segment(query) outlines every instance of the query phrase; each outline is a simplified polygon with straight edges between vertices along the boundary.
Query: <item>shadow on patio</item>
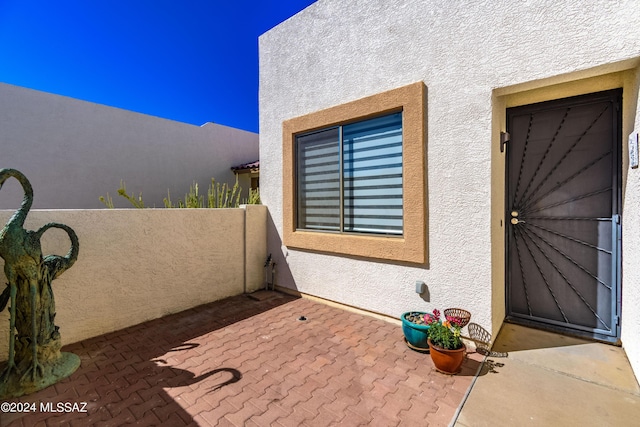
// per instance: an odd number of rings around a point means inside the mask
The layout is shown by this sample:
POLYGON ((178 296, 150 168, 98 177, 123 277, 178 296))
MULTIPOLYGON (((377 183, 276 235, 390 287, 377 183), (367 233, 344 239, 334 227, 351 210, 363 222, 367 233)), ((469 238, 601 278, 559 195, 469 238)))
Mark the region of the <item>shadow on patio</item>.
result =
POLYGON ((403 343, 401 328, 390 323, 308 300, 274 292, 268 298, 257 300, 242 295, 202 306, 68 346, 63 349, 80 355, 83 364, 71 377, 49 388, 14 401, 36 403, 36 413, 0 414, 0 426, 69 425, 76 426, 99 425, 233 425, 238 426, 337 425, 449 425, 483 359, 479 354, 470 354, 459 376, 447 376, 435 372, 429 356, 412 351, 403 343), (41 413, 39 403, 87 402, 86 413, 41 413))

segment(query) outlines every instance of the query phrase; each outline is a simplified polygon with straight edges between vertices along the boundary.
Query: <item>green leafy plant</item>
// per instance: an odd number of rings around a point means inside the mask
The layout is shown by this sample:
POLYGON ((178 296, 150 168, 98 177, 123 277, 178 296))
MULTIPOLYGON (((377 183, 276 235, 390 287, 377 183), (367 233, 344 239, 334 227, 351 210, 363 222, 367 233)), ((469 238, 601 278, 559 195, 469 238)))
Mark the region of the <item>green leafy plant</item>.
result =
POLYGON ((454 350, 462 348, 463 344, 461 338, 461 327, 462 321, 460 318, 453 316, 447 316, 444 322, 440 317, 440 311, 435 309, 432 314, 428 313, 424 315, 424 322, 429 325, 428 336, 434 346, 450 350, 454 350))

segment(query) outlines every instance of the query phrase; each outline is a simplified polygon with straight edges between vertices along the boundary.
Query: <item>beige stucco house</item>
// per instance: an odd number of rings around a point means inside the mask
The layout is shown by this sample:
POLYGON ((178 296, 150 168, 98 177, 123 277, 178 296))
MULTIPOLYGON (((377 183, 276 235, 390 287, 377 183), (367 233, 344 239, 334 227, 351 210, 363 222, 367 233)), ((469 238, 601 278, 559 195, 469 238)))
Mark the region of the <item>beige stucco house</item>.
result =
MULTIPOLYGON (((28 176, 37 192, 34 202, 35 209, 99 209, 105 207, 98 198, 109 193, 116 207, 131 207, 128 202, 115 194, 123 179, 129 193, 137 196, 142 192, 145 206, 163 208, 168 189, 173 203, 185 195, 195 180, 205 192, 212 178, 233 185, 235 176, 230 167, 252 161, 259 157, 258 134, 209 122, 198 126, 12 85, 0 83, 0 168, 7 167, 18 169, 28 176)), ((18 204, 22 196, 20 187, 12 180, 5 186, 0 202, 0 209, 12 209, 18 204)), ((240 183, 244 188, 243 199, 247 198, 250 181, 240 183)))
POLYGON ((259 191, 259 175, 260 171, 259 160, 245 163, 231 167, 231 170, 234 174, 241 188, 246 189, 250 189, 254 191, 259 191))
POLYGON ((640 119, 638 93, 640 78, 640 4, 636 1, 436 1, 320 0, 260 37, 260 138, 261 198, 270 210, 269 249, 277 261, 279 286, 396 318, 405 311, 452 307, 468 308, 474 321, 495 336, 505 320, 623 345, 638 377, 640 368, 640 171, 630 160, 636 151, 640 119), (416 282, 425 282, 427 291, 416 293, 416 282))

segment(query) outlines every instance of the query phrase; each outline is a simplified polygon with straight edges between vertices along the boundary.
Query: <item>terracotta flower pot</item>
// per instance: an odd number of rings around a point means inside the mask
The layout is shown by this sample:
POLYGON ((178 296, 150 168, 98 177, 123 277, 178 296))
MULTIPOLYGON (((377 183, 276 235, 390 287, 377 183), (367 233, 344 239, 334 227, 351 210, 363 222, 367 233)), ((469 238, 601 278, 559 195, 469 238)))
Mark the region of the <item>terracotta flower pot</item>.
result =
POLYGON ((444 349, 433 345, 429 338, 428 343, 431 357, 436 369, 442 373, 451 374, 455 374, 460 371, 466 352, 466 347, 464 343, 460 349, 452 350, 444 349))

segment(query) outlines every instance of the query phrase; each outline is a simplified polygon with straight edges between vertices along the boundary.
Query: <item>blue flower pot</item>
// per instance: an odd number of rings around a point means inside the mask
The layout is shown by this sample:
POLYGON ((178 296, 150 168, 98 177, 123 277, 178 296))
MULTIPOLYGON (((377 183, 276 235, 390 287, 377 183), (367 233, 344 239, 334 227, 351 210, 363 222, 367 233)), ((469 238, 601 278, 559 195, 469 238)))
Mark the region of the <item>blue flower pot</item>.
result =
POLYGON ((429 347, 427 342, 428 338, 428 332, 430 325, 416 324, 408 320, 407 319, 407 315, 416 314, 423 315, 427 312, 412 311, 403 313, 401 317, 403 333, 410 347, 420 350, 428 351, 429 347))

